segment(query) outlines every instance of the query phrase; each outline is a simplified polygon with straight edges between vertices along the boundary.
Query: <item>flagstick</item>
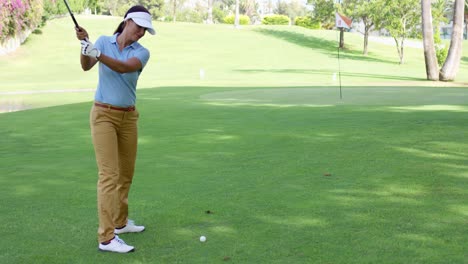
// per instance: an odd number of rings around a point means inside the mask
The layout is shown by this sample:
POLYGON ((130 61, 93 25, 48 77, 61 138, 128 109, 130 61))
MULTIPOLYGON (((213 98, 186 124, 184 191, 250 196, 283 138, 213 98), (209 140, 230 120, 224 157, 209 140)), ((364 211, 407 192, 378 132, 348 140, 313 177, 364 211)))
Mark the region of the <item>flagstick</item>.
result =
MULTIPOLYGON (((337 12, 335 12, 335 24, 338 29, 339 29, 340 33, 340 38, 342 33, 344 39, 344 28, 348 28, 349 29, 351 28, 352 20, 342 15, 337 12)), ((339 75, 340 95, 340 99, 342 99, 342 91, 341 74, 340 55, 340 45, 341 37, 338 41, 338 57, 339 75)), ((341 5, 341 0, 339 2, 341 5)))
MULTIPOLYGON (((340 97, 340 101, 342 98, 342 90, 341 77, 341 73, 340 56, 340 42, 338 36, 338 32, 337 34, 338 50, 338 61, 339 73, 338 71, 339 79, 339 85, 340 97)), ((338 28, 341 30, 342 30, 342 28, 338 28)))

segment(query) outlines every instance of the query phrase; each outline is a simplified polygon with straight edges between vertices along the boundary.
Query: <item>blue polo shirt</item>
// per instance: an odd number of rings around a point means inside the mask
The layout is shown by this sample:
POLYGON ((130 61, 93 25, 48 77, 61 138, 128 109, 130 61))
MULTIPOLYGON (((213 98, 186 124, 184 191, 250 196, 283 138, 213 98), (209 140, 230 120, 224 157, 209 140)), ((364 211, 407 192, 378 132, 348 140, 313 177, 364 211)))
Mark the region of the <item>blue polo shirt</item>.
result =
MULTIPOLYGON (((99 63, 99 77, 97 89, 95 95, 95 100, 100 102, 117 106, 126 107, 135 105, 136 99, 136 90, 137 82, 143 68, 137 71, 123 74, 114 71, 102 63, 99 63)), ((137 42, 134 43, 120 51, 117 42, 117 34, 110 36, 102 36, 98 38, 94 45, 98 49, 105 55, 124 62, 130 58, 135 57, 139 59, 143 67, 145 66, 149 59, 150 55, 149 51, 137 42)))

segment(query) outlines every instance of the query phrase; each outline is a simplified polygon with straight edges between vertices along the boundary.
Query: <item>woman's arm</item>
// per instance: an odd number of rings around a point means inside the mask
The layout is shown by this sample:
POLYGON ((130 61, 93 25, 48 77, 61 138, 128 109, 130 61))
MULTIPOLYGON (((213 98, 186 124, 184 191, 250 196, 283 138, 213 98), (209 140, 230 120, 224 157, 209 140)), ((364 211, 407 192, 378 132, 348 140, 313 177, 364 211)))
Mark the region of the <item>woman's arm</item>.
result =
POLYGON ((119 73, 123 73, 134 72, 139 70, 142 68, 142 64, 138 58, 134 57, 130 58, 126 61, 120 61, 101 53, 102 54, 98 57, 99 61, 107 66, 111 69, 119 73))
POLYGON ((80 59, 81 65, 83 70, 86 71, 90 70, 96 64, 98 60, 95 59, 82 54, 80 55, 80 59))
MULTIPOLYGON (((95 57, 93 56, 88 56, 81 53, 80 60, 82 68, 85 72, 89 70, 99 61, 104 64, 111 69, 119 73, 123 73, 134 72, 140 70, 143 66, 141 62, 137 57, 133 57, 125 61, 121 61, 105 55, 99 51, 100 55, 95 57)), ((80 27, 76 29, 76 35, 79 40, 84 40, 88 41, 88 34, 84 28, 80 27)), ((91 42, 91 49, 94 48, 91 42)))
MULTIPOLYGON (((89 57, 84 55, 80 52, 80 62, 83 70, 86 71, 90 70, 97 62, 98 61, 94 58, 89 57)), ((78 28, 75 28, 76 32, 76 36, 80 41, 83 40, 88 40, 89 36, 87 32, 84 28, 80 27, 76 27, 78 28)))

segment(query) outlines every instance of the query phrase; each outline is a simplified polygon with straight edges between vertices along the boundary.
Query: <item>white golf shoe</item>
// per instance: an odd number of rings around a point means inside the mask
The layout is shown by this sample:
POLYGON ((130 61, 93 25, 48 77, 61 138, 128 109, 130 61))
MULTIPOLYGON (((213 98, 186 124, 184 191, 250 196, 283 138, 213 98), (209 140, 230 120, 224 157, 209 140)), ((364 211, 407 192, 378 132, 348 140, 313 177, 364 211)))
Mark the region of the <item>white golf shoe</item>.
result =
POLYGON ((116 235, 115 236, 112 240, 111 240, 109 244, 105 245, 101 243, 99 243, 99 250, 101 251, 105 251, 121 253, 127 253, 132 252, 136 249, 132 246, 130 246, 125 243, 125 242, 116 235))
POLYGON ((114 231, 115 234, 132 233, 137 233, 141 232, 145 230, 145 227, 143 226, 136 226, 133 220, 128 220, 127 225, 126 225, 122 228, 116 228, 114 231))

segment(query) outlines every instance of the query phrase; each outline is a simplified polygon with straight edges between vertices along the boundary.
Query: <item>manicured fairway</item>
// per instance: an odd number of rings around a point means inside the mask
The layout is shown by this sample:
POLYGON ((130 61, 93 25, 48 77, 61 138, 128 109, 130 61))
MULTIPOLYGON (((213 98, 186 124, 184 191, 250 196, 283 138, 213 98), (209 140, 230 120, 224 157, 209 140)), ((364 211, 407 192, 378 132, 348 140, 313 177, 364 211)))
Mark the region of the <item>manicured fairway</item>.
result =
POLYGON ((329 91, 323 88, 229 88, 171 87, 140 90, 138 105, 141 115, 138 166, 131 197, 131 217, 148 227, 143 234, 122 236, 138 250, 129 256, 98 253, 95 235, 97 226, 95 199, 96 170, 88 128, 88 113, 91 103, 86 103, 3 114, 0 119, 2 153, 0 183, 2 221, 8 226, 2 232, 0 260, 5 263, 225 263, 368 263, 464 263, 466 259, 467 171, 468 105, 459 101, 468 97, 468 90, 452 88, 440 93, 441 101, 435 98, 423 99, 432 90, 428 88, 413 89, 390 102, 382 93, 393 92, 391 88, 346 89, 346 98, 359 97, 360 103, 340 104, 328 94, 321 99, 319 95, 329 91), (207 242, 202 244, 197 239, 202 235, 208 236, 207 242), (363 94, 370 96, 369 105, 362 101, 363 94), (309 97, 311 107, 304 100, 309 97))
MULTIPOLYGON (((97 71, 82 72, 78 61, 79 49, 69 17, 51 20, 40 35, 33 35, 16 53, 0 58, 0 113, 21 107, 29 110, 0 114, 0 237, 0 263, 256 263, 389 263, 450 263, 463 264, 467 262, 468 228, 468 53, 465 48, 457 80, 453 83, 426 82, 421 49, 406 48, 407 64, 398 65, 394 47, 371 43, 369 56, 361 56, 362 37, 346 33, 346 48, 341 55, 342 99, 337 75, 336 32, 308 30, 296 27, 244 27, 238 31, 227 25, 202 25, 179 23, 157 23, 158 36, 142 40, 151 49, 152 59, 143 72, 137 92, 140 117, 137 169, 130 197, 130 217, 148 228, 144 233, 122 235, 126 242, 137 247, 136 252, 128 255, 97 252, 96 168, 88 122, 97 76, 97 71), (198 242, 201 235, 208 237, 205 243, 198 242)), ((112 32, 120 18, 77 16, 81 24, 87 27, 94 37, 112 32)))
POLYGON ((288 107, 292 106, 317 107, 348 105, 370 105, 425 106, 442 105, 440 104, 454 105, 458 104, 463 105, 467 103, 467 89, 461 88, 448 88, 408 87, 345 87, 340 89, 339 87, 302 87, 304 88, 250 89, 245 89, 211 93, 200 97, 210 102, 210 104, 225 105, 240 105, 288 107))

